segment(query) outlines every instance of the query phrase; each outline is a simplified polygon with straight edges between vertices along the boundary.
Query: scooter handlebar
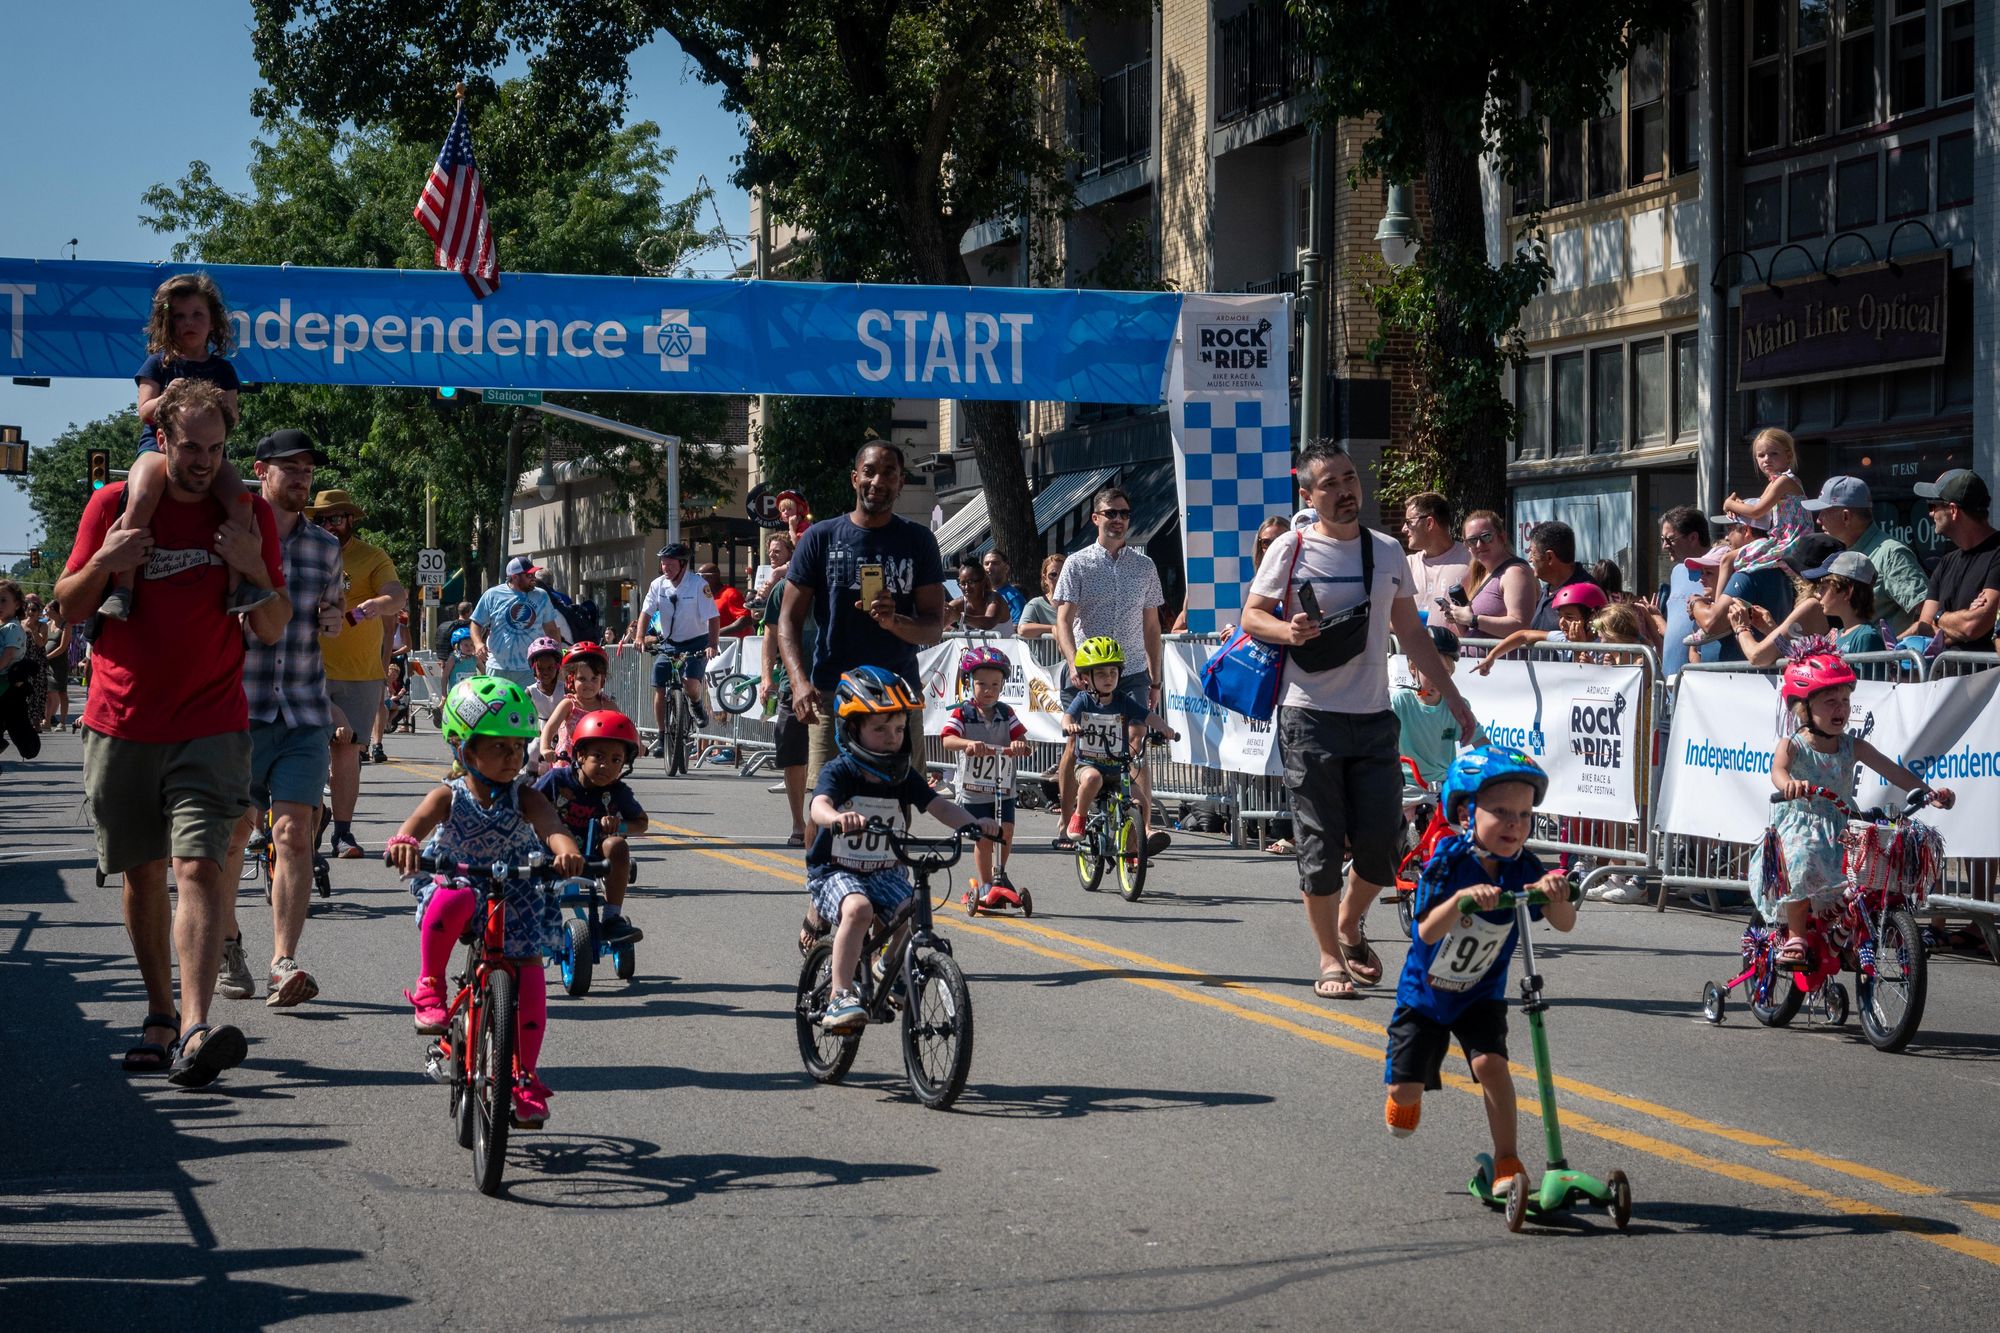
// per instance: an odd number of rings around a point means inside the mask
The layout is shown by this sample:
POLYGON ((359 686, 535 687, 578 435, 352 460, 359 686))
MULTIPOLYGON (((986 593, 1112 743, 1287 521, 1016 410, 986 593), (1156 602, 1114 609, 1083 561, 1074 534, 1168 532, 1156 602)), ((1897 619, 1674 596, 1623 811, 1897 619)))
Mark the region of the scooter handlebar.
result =
POLYGON ((1550 896, 1540 890, 1528 890, 1525 895, 1502 891, 1493 909, 1482 908, 1471 894, 1462 894, 1457 901, 1460 912, 1467 914, 1484 910, 1513 910, 1519 902, 1524 901, 1530 906, 1543 906, 1551 901, 1550 896))

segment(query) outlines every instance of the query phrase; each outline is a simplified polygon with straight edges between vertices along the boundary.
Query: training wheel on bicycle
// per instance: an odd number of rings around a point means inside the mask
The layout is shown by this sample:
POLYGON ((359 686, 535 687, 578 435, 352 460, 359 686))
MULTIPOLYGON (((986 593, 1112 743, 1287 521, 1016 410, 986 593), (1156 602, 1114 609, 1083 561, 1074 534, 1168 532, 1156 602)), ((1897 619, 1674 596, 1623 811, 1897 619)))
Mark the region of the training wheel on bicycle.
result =
POLYGON ((1827 1026, 1836 1027, 1843 1026, 1851 1012, 1850 998, 1846 988, 1840 981, 1828 981, 1822 990, 1821 999, 1824 1011, 1824 1021, 1827 1026))
POLYGON ((1723 1020, 1726 1008, 1726 990, 1717 983, 1710 981, 1705 984, 1703 993, 1702 1010, 1705 1020, 1712 1024, 1720 1024, 1723 1020))

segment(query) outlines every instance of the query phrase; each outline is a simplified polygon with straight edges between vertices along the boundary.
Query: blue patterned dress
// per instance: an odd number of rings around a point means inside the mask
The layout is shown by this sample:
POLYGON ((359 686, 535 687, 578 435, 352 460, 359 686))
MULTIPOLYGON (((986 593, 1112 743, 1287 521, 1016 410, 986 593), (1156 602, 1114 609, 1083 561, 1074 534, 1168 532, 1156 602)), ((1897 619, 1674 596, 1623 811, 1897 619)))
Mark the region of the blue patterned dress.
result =
MULTIPOLYGON (((486 865, 495 862, 520 863, 546 850, 540 838, 518 809, 524 783, 516 782, 490 807, 483 807, 463 777, 447 783, 453 795, 449 813, 422 847, 425 855, 473 865, 486 865)), ((546 885, 514 879, 506 886, 504 951, 508 957, 529 958, 556 944, 561 920, 560 908, 546 885)), ((439 881, 433 875, 413 877, 410 887, 418 902, 418 921, 439 881)))
MULTIPOLYGON (((1845 882, 1840 838, 1846 829, 1846 819, 1832 804, 1821 798, 1772 804, 1770 831, 1753 850, 1749 865, 1749 884, 1766 921, 1781 921, 1780 908, 1793 901, 1810 901, 1817 912, 1838 899, 1845 882), (1766 887, 1764 880, 1765 852, 1773 832, 1782 850, 1783 881, 1766 887)), ((1854 740, 1844 735, 1834 753, 1823 753, 1806 744, 1798 731, 1782 743, 1790 745, 1790 777, 1830 789, 1852 804, 1855 795, 1854 740)))

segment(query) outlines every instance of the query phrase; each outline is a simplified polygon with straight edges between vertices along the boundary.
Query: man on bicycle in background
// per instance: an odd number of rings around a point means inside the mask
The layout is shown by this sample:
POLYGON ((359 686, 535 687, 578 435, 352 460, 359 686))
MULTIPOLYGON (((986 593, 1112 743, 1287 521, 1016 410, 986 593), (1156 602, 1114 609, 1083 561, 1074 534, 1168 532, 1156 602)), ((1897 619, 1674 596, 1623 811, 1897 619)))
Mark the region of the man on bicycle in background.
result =
POLYGON ((675 541, 659 550, 660 576, 649 584, 625 641, 662 650, 653 667, 653 704, 657 735, 650 753, 656 757, 664 754, 666 686, 672 666, 667 652, 688 654, 681 667, 684 685, 698 726, 707 726, 709 719, 704 703, 703 670, 706 655, 715 653, 719 640, 719 614, 704 579, 689 568, 690 547, 675 541))

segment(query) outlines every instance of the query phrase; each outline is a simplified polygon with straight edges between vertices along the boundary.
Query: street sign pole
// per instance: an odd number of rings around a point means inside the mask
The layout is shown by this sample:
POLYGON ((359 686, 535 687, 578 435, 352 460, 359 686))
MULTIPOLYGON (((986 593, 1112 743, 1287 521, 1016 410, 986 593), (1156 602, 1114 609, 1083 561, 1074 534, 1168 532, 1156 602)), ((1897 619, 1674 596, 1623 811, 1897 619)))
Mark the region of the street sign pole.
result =
MULTIPOLYGON (((433 486, 427 478, 425 486, 425 548, 436 548, 436 519, 433 486)), ((422 617, 422 643, 426 648, 435 643, 437 601, 428 599, 423 602, 422 617)))

